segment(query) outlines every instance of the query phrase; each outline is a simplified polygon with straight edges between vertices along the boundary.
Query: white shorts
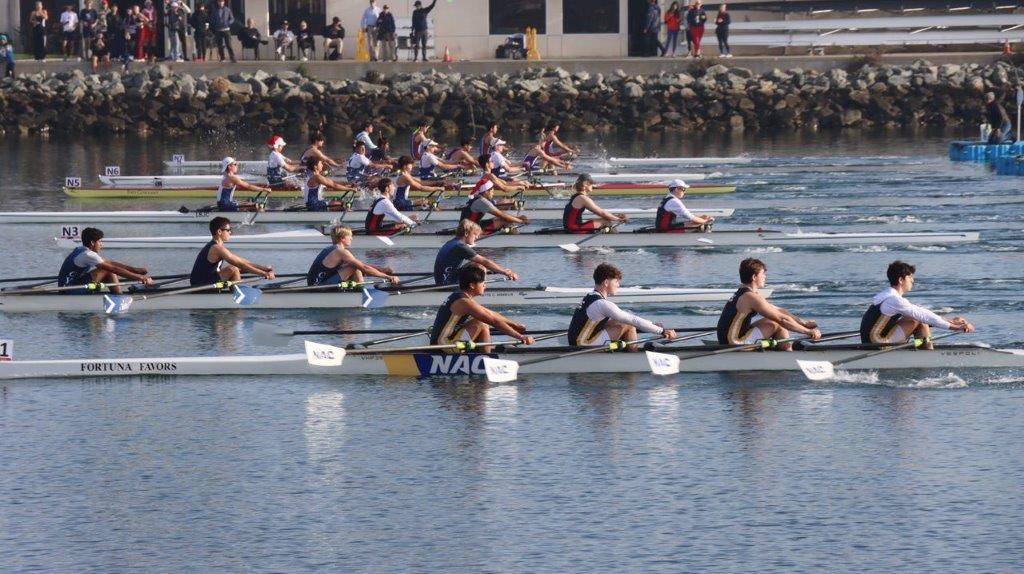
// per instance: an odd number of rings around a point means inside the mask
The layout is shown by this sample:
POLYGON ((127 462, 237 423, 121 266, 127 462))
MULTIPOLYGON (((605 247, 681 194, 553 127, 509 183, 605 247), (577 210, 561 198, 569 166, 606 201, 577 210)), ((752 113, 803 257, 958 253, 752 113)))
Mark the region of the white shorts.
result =
POLYGON ((758 327, 753 327, 748 333, 746 337, 741 341, 738 344, 744 345, 753 344, 764 338, 761 331, 758 327))
POLYGON ((607 331, 607 330, 602 329, 593 341, 585 344, 581 344, 580 346, 601 346, 606 345, 611 342, 611 339, 607 331))
POLYGON ((903 331, 901 327, 897 325, 890 332, 888 336, 877 342, 877 344, 897 344, 906 342, 908 340, 908 336, 903 331))

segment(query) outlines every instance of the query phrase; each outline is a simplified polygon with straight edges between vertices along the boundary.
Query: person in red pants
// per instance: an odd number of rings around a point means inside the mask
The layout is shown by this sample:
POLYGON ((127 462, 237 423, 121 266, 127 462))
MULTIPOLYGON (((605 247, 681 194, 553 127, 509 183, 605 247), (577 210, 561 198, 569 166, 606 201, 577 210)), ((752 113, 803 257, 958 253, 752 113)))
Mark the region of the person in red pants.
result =
POLYGON ((695 0, 688 11, 686 16, 689 27, 689 31, 693 46, 691 56, 697 58, 702 57, 701 50, 701 43, 705 28, 705 24, 707 20, 707 15, 701 4, 700 0, 695 0))

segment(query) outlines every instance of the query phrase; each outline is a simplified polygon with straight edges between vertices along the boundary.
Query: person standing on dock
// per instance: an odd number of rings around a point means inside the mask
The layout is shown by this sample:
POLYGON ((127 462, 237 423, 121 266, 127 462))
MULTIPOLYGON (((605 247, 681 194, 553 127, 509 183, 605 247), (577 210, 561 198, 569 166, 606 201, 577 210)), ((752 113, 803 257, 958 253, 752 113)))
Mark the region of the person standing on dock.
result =
MULTIPOLYGON (((787 310, 769 303, 758 291, 766 285, 766 266, 760 259, 748 258, 741 261, 739 268, 741 286, 724 306, 717 325, 717 339, 721 345, 750 345, 762 340, 777 340, 790 338, 790 331, 806 334, 812 339, 819 339, 821 334, 815 321, 802 319, 787 310), (755 315, 762 315, 760 319, 753 321, 755 315)), ((792 342, 778 343, 778 350, 788 351, 792 349, 792 342)))
POLYGON ((862 343, 871 344, 898 344, 906 342, 911 336, 925 339, 924 348, 929 350, 933 348, 930 328, 934 328, 968 332, 974 331, 974 326, 963 317, 957 316, 947 321, 933 312, 923 307, 911 303, 903 296, 913 289, 916 269, 913 265, 900 261, 894 261, 887 267, 887 277, 890 285, 875 295, 870 306, 863 316, 860 327, 862 343))
POLYGON ((400 281, 399 277, 395 276, 391 268, 366 264, 352 254, 350 249, 353 237, 352 229, 342 225, 337 225, 331 229, 331 238, 332 244, 321 251, 314 260, 307 273, 307 285, 311 286, 333 284, 349 281, 359 283, 363 282, 365 275, 381 278, 392 284, 397 285, 400 281))
POLYGON ((109 291, 120 294, 119 278, 123 277, 137 281, 145 285, 151 285, 153 281, 146 268, 136 267, 103 258, 98 254, 102 249, 103 232, 99 228, 88 227, 83 230, 81 235, 82 245, 75 248, 64 260, 59 271, 57 281, 58 287, 74 286, 81 285, 84 289, 63 291, 64 294, 84 294, 93 292, 88 287, 88 283, 102 283, 113 284, 109 291))
POLYGON ((1013 140, 1012 127, 1010 119, 1005 109, 997 100, 994 92, 989 92, 985 94, 986 118, 992 130, 987 144, 996 144, 1011 143, 1013 140))
MULTIPOLYGON (((575 308, 567 333, 568 344, 574 346, 595 346, 604 345, 612 341, 636 341, 638 331, 660 335, 666 339, 670 340, 676 337, 676 332, 620 308, 608 299, 617 293, 623 274, 616 266, 606 263, 602 263, 596 267, 593 274, 594 290, 583 298, 579 306, 575 308)), ((632 352, 637 350, 636 343, 628 346, 632 352)))
POLYGON ((197 256, 190 274, 190 285, 195 287, 202 286, 210 286, 221 281, 229 281, 236 282, 240 280, 242 271, 250 272, 268 279, 274 279, 275 275, 272 267, 257 264, 232 253, 224 244, 230 238, 232 231, 231 221, 227 217, 218 216, 211 220, 209 226, 212 238, 201 250, 197 256))
POLYGON ((702 58, 701 42, 705 31, 705 24, 707 20, 707 15, 702 5, 700 0, 695 0, 688 11, 686 16, 689 27, 689 32, 692 42, 692 57, 697 58, 702 58))
POLYGON ((434 279, 436 285, 450 285, 457 282, 459 270, 470 263, 482 266, 487 269, 506 276, 510 280, 514 281, 518 280, 518 276, 513 270, 501 266, 492 260, 477 254, 473 248, 477 239, 482 235, 482 230, 478 224, 468 220, 461 220, 456 230, 456 237, 445 243, 440 249, 435 259, 434 268, 434 279))
POLYGON ((647 10, 644 20, 643 32, 644 44, 644 57, 650 57, 657 56, 661 50, 661 46, 659 40, 659 35, 661 23, 661 13, 658 4, 658 0, 649 0, 649 4, 647 10))
POLYGON ((437 0, 432 0, 430 6, 424 8, 420 0, 416 0, 413 5, 414 9, 412 13, 412 44, 414 57, 413 61, 417 61, 417 55, 421 50, 424 63, 428 60, 427 53, 428 29, 428 15, 435 7, 437 0))
POLYGON ((486 292, 486 271, 478 265, 469 265, 460 269, 458 273, 459 290, 452 294, 448 298, 439 308, 431 330, 430 345, 446 345, 464 341, 485 344, 479 352, 490 353, 491 326, 527 345, 535 343, 533 337, 526 334, 526 325, 512 320, 479 304, 475 299, 486 292))
POLYGON ((364 32, 368 51, 371 61, 378 61, 377 48, 377 23, 381 10, 376 5, 376 0, 369 0, 369 5, 364 11, 360 22, 360 26, 364 32))
POLYGON ((211 27, 213 30, 220 61, 223 62, 225 58, 225 51, 226 49, 232 63, 237 63, 231 42, 231 27, 234 23, 235 19, 231 8, 227 6, 225 0, 218 0, 217 5, 211 16, 211 27))
POLYGON ((715 31, 718 44, 719 54, 724 58, 732 58, 731 50, 728 43, 729 29, 731 22, 731 16, 727 10, 727 5, 723 3, 719 7, 715 21, 716 27, 715 31))

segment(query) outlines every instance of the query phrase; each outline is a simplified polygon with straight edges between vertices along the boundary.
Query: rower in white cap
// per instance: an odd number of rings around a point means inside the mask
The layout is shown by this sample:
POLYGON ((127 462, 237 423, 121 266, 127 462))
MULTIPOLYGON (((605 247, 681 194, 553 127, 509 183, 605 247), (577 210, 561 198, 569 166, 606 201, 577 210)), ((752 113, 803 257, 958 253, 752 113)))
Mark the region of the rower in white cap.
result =
POLYGON ((523 173, 523 168, 513 166, 505 156, 508 146, 507 142, 501 139, 497 139, 492 142, 492 150, 490 156, 490 160, 492 164, 492 173, 502 178, 507 179, 523 173))
POLYGON ((257 186, 247 182, 237 175, 238 164, 233 157, 227 156, 222 161, 221 168, 223 176, 218 193, 218 210, 234 212, 239 211, 254 211, 259 209, 261 204, 254 202, 235 202, 233 196, 236 189, 260 192, 270 194, 272 190, 268 188, 257 186))
POLYGON ((681 233, 689 231, 697 231, 705 229, 714 222, 714 217, 698 215, 688 210, 682 200, 686 191, 690 186, 684 181, 680 179, 674 179, 668 182, 668 193, 661 202, 657 210, 655 228, 657 232, 668 233, 681 233))
POLYGON ((286 157, 282 152, 286 144, 285 140, 279 135, 274 134, 268 141, 267 144, 270 150, 267 160, 267 164, 266 175, 269 185, 273 186, 292 187, 299 187, 293 182, 285 179, 287 173, 295 173, 301 169, 299 162, 286 157))
POLYGON ((419 179, 437 179, 442 176, 434 171, 438 168, 445 170, 455 170, 461 167, 457 164, 447 162, 440 159, 437 155, 439 144, 433 140, 427 140, 423 146, 424 150, 420 158, 420 165, 418 175, 419 179))

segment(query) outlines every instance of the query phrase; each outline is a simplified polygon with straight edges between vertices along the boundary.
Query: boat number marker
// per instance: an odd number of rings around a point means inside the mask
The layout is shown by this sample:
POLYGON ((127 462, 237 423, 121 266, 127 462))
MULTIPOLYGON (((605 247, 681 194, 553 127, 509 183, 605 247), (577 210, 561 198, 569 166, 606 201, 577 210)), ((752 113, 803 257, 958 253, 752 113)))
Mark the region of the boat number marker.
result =
POLYGON ((120 170, 120 166, 106 166, 104 172, 105 176, 112 177, 110 176, 116 177, 121 175, 120 170))
POLYGON ((172 162, 178 164, 183 164, 185 161, 185 155, 183 154, 173 154, 172 157, 172 162))
POLYGON ((65 177, 65 187, 70 188, 80 188, 82 185, 81 178, 77 177, 65 177))
POLYGON ((60 237, 63 239, 79 239, 80 235, 80 229, 78 225, 61 225, 60 237))
POLYGON ((14 344, 13 340, 0 339, 0 362, 8 362, 13 360, 13 356, 14 344))

